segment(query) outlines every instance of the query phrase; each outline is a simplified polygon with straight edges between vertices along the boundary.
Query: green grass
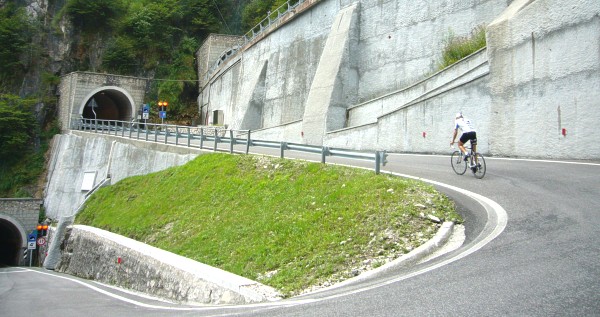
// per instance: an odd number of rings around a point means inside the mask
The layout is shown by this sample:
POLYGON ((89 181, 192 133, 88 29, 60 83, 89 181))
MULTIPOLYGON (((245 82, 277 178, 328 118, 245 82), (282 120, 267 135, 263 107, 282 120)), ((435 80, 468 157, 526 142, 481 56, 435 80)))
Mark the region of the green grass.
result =
POLYGON ((419 216, 423 211, 448 220, 460 221, 452 202, 429 186, 419 182, 385 175, 377 175, 371 171, 323 164, 246 155, 209 154, 200 156, 186 165, 143 176, 127 178, 114 185, 101 189, 92 196, 81 213, 77 217, 76 222, 109 230, 204 263, 256 280, 276 288, 287 296, 297 294, 302 290, 328 280, 348 278, 349 268, 361 266, 364 259, 375 259, 375 266, 381 265, 386 256, 401 254, 416 247, 433 236, 437 230, 437 225, 419 216))
POLYGON ((486 40, 485 27, 477 27, 469 36, 463 37, 456 37, 451 31, 446 40, 446 45, 442 56, 442 60, 439 64, 438 69, 441 70, 453 64, 467 56, 486 46, 486 40))

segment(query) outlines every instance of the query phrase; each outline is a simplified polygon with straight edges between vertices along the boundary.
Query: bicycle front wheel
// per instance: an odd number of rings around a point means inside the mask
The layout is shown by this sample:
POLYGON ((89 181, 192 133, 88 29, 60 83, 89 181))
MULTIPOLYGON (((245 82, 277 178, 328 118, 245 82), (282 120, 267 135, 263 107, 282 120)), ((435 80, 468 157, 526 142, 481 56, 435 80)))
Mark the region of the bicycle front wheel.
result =
POLYGON ((451 163, 452 167, 456 174, 461 175, 462 175, 466 172, 467 166, 466 161, 464 161, 462 157, 462 153, 459 151, 454 151, 451 156, 451 163))
POLYGON ((476 162, 476 166, 472 168, 473 173, 476 178, 481 179, 483 178, 486 172, 486 165, 484 157, 480 154, 476 152, 476 159, 473 161, 476 162))

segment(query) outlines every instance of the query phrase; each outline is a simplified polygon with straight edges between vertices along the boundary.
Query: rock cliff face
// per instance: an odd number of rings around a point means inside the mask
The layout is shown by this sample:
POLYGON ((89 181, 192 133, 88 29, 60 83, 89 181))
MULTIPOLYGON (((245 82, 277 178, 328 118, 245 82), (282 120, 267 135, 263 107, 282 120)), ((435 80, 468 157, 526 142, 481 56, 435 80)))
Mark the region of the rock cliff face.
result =
POLYGON ((73 29, 69 21, 63 17, 55 21, 53 21, 64 5, 64 0, 53 1, 43 0, 25 0, 26 11, 32 20, 36 22, 38 29, 37 34, 33 34, 32 43, 32 47, 37 47, 40 51, 38 58, 31 58, 27 73, 26 72, 20 94, 23 95, 29 95, 38 93, 43 88, 42 83, 43 74, 48 74, 60 76, 73 70, 69 57, 73 41, 73 29))
MULTIPOLYGON (((105 50, 107 41, 106 34, 97 34, 82 36, 75 29, 69 20, 61 11, 66 4, 66 0, 24 0, 20 4, 24 5, 25 9, 31 20, 35 22, 37 30, 36 34, 32 34, 32 46, 38 50, 37 56, 33 55, 23 57, 28 66, 21 89, 20 94, 24 96, 37 94, 43 89, 48 89, 48 84, 44 85, 43 78, 48 75, 61 76, 82 68, 86 70, 97 71, 102 61, 102 55, 105 50)), ((7 2, 0 0, 0 6, 7 2)))

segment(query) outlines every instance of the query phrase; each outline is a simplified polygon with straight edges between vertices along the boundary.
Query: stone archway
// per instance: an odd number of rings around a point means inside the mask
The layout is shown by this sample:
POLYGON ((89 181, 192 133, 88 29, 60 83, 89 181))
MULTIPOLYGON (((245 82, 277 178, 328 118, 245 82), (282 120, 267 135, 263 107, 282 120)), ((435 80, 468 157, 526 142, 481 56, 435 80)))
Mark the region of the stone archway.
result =
POLYGON ((16 220, 8 216, 0 214, 0 266, 6 265, 9 266, 15 266, 19 265, 22 257, 22 250, 27 247, 27 238, 25 230, 22 227, 16 220))
POLYGON ((84 98, 79 108, 79 113, 85 119, 111 120, 126 121, 132 120, 135 112, 135 104, 133 99, 127 91, 119 87, 113 86, 104 86, 94 90, 84 98))

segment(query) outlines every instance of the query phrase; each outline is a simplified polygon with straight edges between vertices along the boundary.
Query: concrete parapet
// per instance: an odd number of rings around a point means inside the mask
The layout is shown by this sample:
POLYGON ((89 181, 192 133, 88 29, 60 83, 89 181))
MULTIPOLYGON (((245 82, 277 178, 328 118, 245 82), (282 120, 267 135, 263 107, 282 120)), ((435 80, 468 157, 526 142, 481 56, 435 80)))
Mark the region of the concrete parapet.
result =
POLYGON ((160 297, 184 303, 225 304, 240 304, 260 302, 279 299, 279 295, 275 289, 251 280, 192 260, 98 228, 77 225, 71 227, 61 246, 62 256, 55 270, 89 279, 151 294, 160 297))

